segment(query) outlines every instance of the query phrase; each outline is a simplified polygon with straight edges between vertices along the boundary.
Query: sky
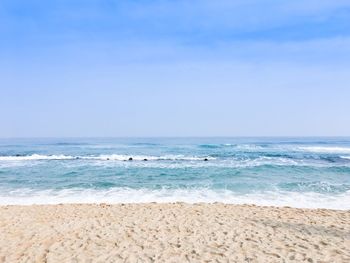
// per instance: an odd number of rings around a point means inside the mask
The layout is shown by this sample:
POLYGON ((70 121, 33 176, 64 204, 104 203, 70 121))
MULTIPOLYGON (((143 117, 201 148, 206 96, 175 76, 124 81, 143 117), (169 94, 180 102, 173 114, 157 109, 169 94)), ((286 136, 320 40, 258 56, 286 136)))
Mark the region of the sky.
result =
POLYGON ((0 0, 0 137, 100 137, 199 136, 350 136, 350 0, 239 0, 235 1, 189 0, 99 0, 53 0, 49 1, 33 0, 0 0))

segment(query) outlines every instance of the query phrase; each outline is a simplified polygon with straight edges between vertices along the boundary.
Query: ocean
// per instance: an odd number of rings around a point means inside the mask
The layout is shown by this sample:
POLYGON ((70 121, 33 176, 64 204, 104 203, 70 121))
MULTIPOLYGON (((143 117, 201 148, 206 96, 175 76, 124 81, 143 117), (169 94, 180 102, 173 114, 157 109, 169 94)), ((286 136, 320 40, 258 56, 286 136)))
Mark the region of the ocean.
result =
POLYGON ((88 138, 12 139, 0 139, 0 204, 41 204, 106 202, 107 203, 162 202, 216 202, 313 208, 350 209, 350 138, 228 138, 88 138))

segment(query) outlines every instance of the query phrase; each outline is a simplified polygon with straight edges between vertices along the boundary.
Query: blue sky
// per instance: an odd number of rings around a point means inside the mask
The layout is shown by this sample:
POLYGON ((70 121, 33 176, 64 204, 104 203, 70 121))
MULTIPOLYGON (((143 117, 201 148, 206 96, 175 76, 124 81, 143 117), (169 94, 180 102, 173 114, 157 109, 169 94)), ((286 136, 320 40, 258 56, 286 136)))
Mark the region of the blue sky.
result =
POLYGON ((266 0, 224 1, 154 1, 146 0, 122 1, 56 0, 49 1, 19 0, 1 0, 0 5, 0 112, 0 137, 113 136, 300 136, 323 135, 327 136, 350 135, 350 1, 315 0, 303 1, 266 0))

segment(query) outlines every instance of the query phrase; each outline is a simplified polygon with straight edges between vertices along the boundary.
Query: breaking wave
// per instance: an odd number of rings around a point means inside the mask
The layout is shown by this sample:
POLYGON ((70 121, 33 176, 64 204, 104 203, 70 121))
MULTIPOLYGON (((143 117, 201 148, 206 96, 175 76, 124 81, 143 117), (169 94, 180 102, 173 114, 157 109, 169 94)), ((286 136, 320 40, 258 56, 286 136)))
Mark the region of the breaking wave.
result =
POLYGON ((299 147, 297 148, 303 151, 319 153, 331 153, 329 154, 336 153, 350 153, 350 147, 332 147, 314 146, 308 146, 304 147, 299 147))
POLYGON ((229 190, 215 190, 206 188, 188 189, 162 189, 154 190, 148 189, 114 188, 102 190, 90 189, 77 189, 51 190, 42 190, 42 191, 27 189, 18 189, 4 194, 0 194, 0 204, 5 205, 55 204, 64 203, 146 203, 153 202, 164 203, 175 202, 198 203, 202 202, 209 203, 220 202, 230 204, 251 204, 269 206, 288 206, 300 208, 323 208, 345 210, 350 209, 350 191, 337 195, 329 195, 311 192, 302 193, 298 192, 279 191, 267 192, 259 192, 242 195, 229 190))
POLYGON ((159 160, 170 160, 197 161, 205 159, 213 160, 217 158, 205 156, 201 157, 194 156, 172 155, 157 156, 137 155, 127 155, 113 154, 109 155, 89 156, 82 156, 60 155, 46 155, 34 154, 32 155, 26 155, 4 156, 0 156, 0 161, 19 161, 42 160, 76 160, 80 159, 87 160, 104 160, 125 161, 131 159, 137 161, 141 161, 148 160, 152 161, 159 160))

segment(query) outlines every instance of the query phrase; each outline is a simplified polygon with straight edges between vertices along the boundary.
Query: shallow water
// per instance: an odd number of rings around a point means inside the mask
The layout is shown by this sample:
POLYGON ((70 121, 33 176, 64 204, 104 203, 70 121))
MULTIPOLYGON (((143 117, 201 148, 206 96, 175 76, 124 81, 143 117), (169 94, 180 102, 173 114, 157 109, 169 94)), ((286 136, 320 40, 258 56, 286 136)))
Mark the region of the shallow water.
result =
POLYGON ((0 139, 0 204, 60 203, 65 202, 171 202, 175 201, 200 202, 252 203, 266 205, 286 205, 298 207, 350 209, 350 138, 139 138, 105 139, 98 138, 84 139, 0 139))

